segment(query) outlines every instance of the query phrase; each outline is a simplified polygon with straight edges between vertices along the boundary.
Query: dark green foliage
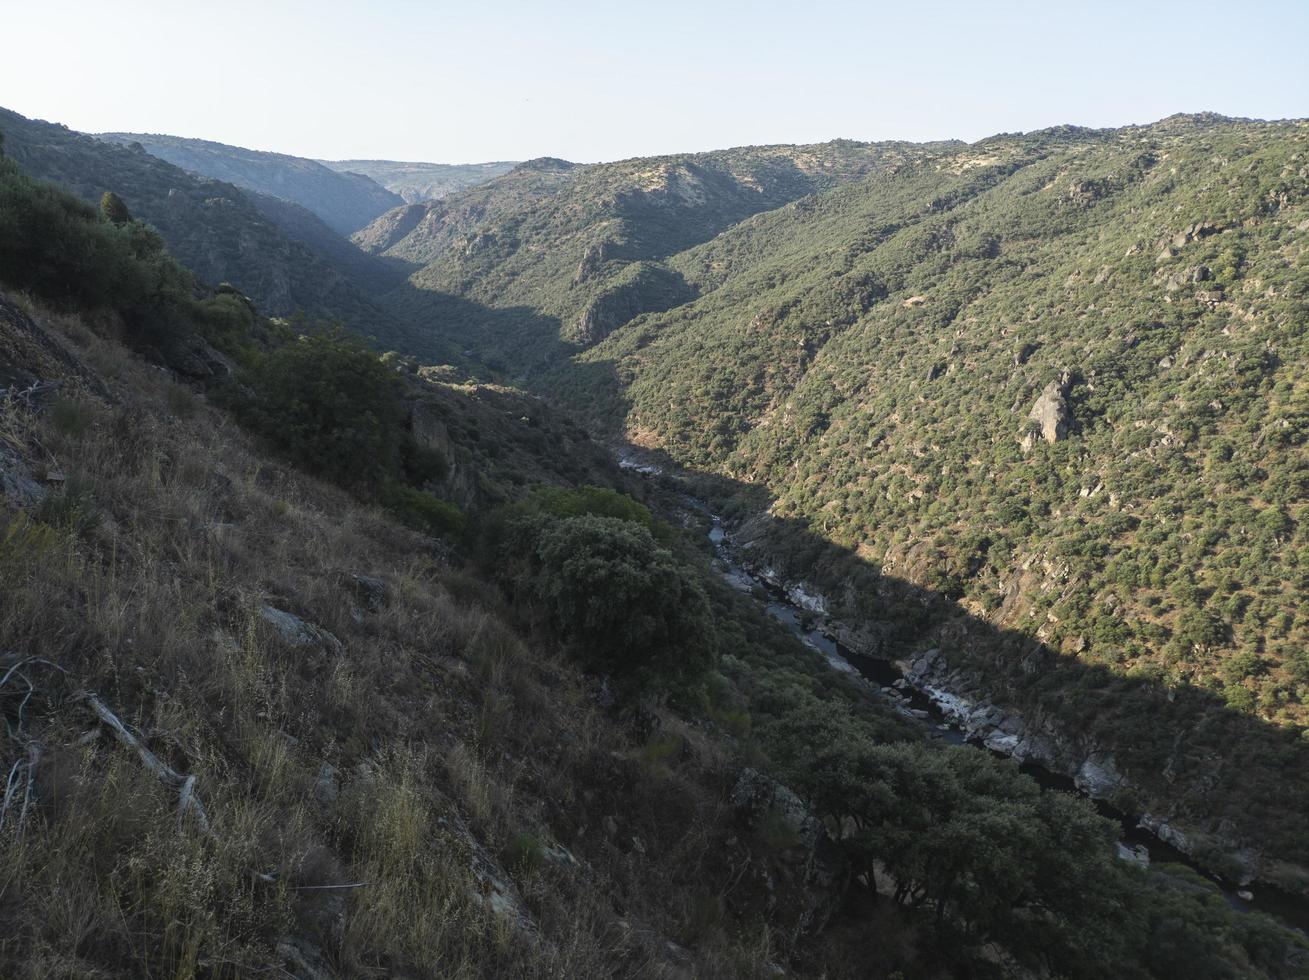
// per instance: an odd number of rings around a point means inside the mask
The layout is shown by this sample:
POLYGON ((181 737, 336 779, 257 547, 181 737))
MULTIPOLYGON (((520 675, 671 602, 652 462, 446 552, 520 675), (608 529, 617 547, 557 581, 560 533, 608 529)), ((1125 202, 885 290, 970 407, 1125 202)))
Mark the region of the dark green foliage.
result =
POLYGON ((741 513, 766 507, 777 519, 756 554, 789 577, 806 579, 832 597, 835 617, 891 630, 888 653, 901 653, 953 607, 914 599, 941 596, 989 622, 947 654, 991 694, 1023 711, 1048 714, 1114 752, 1149 798, 1299 861, 1309 861, 1309 837, 1297 815, 1309 800, 1309 690, 1295 654, 1309 644, 1309 620, 1301 609, 1309 569, 1309 387, 1308 178, 1303 166, 1309 135, 1303 123, 1259 123, 1200 117, 1114 131, 1062 130, 882 153, 857 177, 740 221, 723 195, 703 199, 731 225, 686 248, 708 217, 678 239, 649 205, 658 193, 601 196, 648 171, 673 186, 691 162, 643 161, 563 175, 517 174, 475 191, 481 215, 445 202, 443 233, 488 242, 485 252, 431 239, 417 283, 534 311, 521 330, 568 329, 580 309, 644 261, 680 275, 696 297, 662 312, 650 305, 587 351, 527 344, 514 327, 489 335, 452 318, 450 329, 611 431, 666 450, 676 463, 733 477, 741 513), (1069 368, 1067 437, 1024 443, 1033 402, 1069 368), (1031 671, 997 639, 1009 630, 1060 654, 1031 671), (1178 738, 1191 765, 1162 777, 1178 738), (1225 665, 1253 652, 1259 669, 1235 673, 1225 665), (1201 764, 1201 740, 1217 753, 1217 762, 1201 764), (621 213, 622 236, 601 234, 621 213))
POLYGON ((592 487, 579 492, 544 490, 498 517, 490 540, 499 543, 501 579, 519 595, 542 604, 552 627, 585 661, 630 686, 680 688, 701 677, 715 660, 716 642, 708 601, 695 573, 654 539, 649 529, 649 511, 622 495, 592 487))
POLYGON ((465 526, 464 514, 453 504, 443 500, 428 492, 402 485, 393 485, 383 491, 383 502, 403 521, 429 533, 442 536, 456 535, 462 532, 465 526))
POLYGON ((112 191, 106 190, 102 196, 100 202, 100 210, 102 215, 113 224, 120 225, 128 223, 132 221, 130 213, 121 198, 112 191))
POLYGON ((555 487, 544 487, 534 490, 520 506, 526 510, 539 512, 553 518, 562 518, 589 515, 612 518, 638 524, 648 529, 653 529, 653 519, 649 509, 632 498, 612 489, 594 486, 583 486, 575 489, 555 487))
POLYGON ((154 134, 108 133, 99 135, 99 139, 128 146, 141 146, 150 154, 189 172, 233 184, 244 189, 294 202, 311 212, 341 235, 348 235, 388 210, 402 203, 401 198, 359 173, 340 173, 312 160, 275 153, 251 150, 210 141, 154 134))
MULTIPOLYGON (((132 345, 167 348, 193 335, 222 335, 232 324, 223 297, 204 299, 195 278, 164 251, 162 240, 153 229, 129 219, 117 225, 73 195, 23 174, 11 159, 0 160, 0 283, 25 291, 63 308, 117 315, 132 345)), ((237 330, 248 331, 249 319, 243 319, 237 330)))
POLYGON ((142 147, 116 145, 0 109, 0 126, 7 136, 7 155, 31 177, 54 182, 95 207, 108 190, 120 197, 136 219, 156 229, 172 254, 205 283, 230 282, 255 301, 265 315, 290 316, 303 309, 315 317, 340 319, 365 334, 390 334, 393 343, 400 326, 368 297, 373 292, 396 284, 396 272, 360 253, 313 215, 297 205, 260 196, 227 183, 198 177, 147 153, 142 147))
POLYGON ((254 398, 238 407, 242 419, 294 462, 309 471, 346 486, 379 486, 399 472, 401 466, 402 432, 405 409, 400 380, 380 362, 376 355, 345 335, 306 336, 274 349, 250 372, 254 398))
POLYGON ((713 663, 714 650, 706 598, 692 575, 667 551, 659 547, 646 529, 623 519, 587 515, 561 520, 546 527, 536 540, 535 557, 538 567, 535 587, 538 596, 546 603, 559 633, 572 639, 590 662, 621 677, 677 684, 693 680, 713 663))

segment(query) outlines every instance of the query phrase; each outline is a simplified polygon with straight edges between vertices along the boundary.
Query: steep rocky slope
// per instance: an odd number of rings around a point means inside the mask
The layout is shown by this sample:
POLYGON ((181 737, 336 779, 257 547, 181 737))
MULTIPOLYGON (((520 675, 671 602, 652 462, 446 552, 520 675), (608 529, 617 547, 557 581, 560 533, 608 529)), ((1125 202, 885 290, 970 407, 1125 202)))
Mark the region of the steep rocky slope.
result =
POLYGON ((459 331, 485 357, 499 360, 500 329, 474 317, 458 318, 439 305, 424 305, 424 291, 461 297, 493 309, 531 309, 541 319, 524 322, 514 343, 538 357, 564 343, 575 346, 595 343, 615 327, 643 312, 667 309, 692 299, 696 290, 664 259, 710 238, 739 221, 811 193, 936 152, 938 147, 837 142, 812 146, 759 147, 582 166, 551 159, 529 161, 495 181, 436 202, 408 206, 389 213, 355 236, 355 241, 372 252, 421 264, 398 301, 417 318, 438 308, 446 331, 459 331))
POLYGON ((0 972, 20 976, 191 977, 274 972, 301 980, 351 976, 949 976, 1300 977, 1309 963, 1309 945, 1265 916, 1232 912, 1214 886, 1182 867, 1138 867, 1115 856, 1115 828, 1075 795, 1044 791, 1009 762, 933 739, 934 730, 870 685, 833 669, 717 574, 705 543, 708 520, 676 484, 665 488, 626 475, 573 423, 532 396, 368 350, 339 332, 303 334, 263 317, 231 289, 205 287, 170 258, 151 229, 34 180, 0 157, 0 280, 23 292, 0 300, 0 705, 5 792, 0 801, 0 972), (211 364, 186 387, 167 352, 200 348, 211 364))

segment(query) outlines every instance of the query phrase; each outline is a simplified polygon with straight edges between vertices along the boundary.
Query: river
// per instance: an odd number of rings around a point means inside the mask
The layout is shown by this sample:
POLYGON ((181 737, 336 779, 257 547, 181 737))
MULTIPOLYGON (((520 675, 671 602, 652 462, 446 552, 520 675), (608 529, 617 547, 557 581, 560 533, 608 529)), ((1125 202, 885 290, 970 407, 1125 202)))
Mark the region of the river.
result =
MULTIPOLYGON (((922 722, 928 737, 989 752, 978 740, 969 740, 959 726, 950 722, 932 699, 908 684, 894 662, 863 656, 846 648, 816 625, 816 615, 793 602, 783 589, 753 573, 736 560, 730 539, 720 519, 695 498, 685 497, 689 506, 713 519, 709 535, 722 574, 733 587, 757 601, 774 618, 791 630, 802 642, 819 652, 833 669, 863 678, 899 712, 922 722)), ((1289 926, 1309 933, 1309 901, 1267 886, 1253 885, 1238 887, 1201 867, 1176 848, 1162 840, 1133 817, 1081 791, 1069 777, 1026 762, 1019 768, 1047 790, 1072 792, 1091 799, 1101 815, 1116 822, 1120 828, 1118 856, 1141 865, 1160 862, 1183 864, 1215 883, 1231 906, 1240 911, 1263 911, 1289 926)))

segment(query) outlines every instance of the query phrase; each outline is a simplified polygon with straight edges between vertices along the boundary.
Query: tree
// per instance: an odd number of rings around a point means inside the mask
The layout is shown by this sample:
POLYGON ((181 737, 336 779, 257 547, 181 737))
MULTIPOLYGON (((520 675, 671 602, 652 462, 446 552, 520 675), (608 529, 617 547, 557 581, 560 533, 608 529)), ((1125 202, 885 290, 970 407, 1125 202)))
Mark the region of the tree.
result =
POLYGON ((695 679, 712 664, 714 656, 713 631, 707 598, 691 574, 638 523, 588 514, 545 523, 534 546, 536 595, 547 603, 554 626, 588 660, 619 677, 634 682, 682 683, 695 679))
POLYGON ((106 190, 100 199, 100 210, 103 216, 112 223, 116 225, 124 225, 130 223, 133 219, 124 202, 115 192, 106 190))
POLYGON ((344 336, 311 336, 277 347, 252 371, 253 400, 239 407, 243 420, 305 469, 346 486, 379 486, 399 473, 405 407, 397 378, 366 347, 344 336))

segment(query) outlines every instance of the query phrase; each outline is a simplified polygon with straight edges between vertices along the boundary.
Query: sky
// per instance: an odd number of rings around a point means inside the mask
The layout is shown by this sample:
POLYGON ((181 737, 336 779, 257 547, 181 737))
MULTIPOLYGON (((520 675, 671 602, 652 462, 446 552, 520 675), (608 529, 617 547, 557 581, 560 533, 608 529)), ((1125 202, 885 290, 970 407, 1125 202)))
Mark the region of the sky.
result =
POLYGON ((446 162, 518 160, 547 155, 585 162, 749 144, 856 140, 976 138, 1067 123, 1099 127, 1152 121, 1177 112, 1209 111, 1263 118, 1309 117, 1309 0, 1035 2, 824 0, 807 2, 574 2, 259 0, 149 2, 145 0, 0 0, 0 106, 82 130, 166 133, 325 159, 365 158, 446 162))

